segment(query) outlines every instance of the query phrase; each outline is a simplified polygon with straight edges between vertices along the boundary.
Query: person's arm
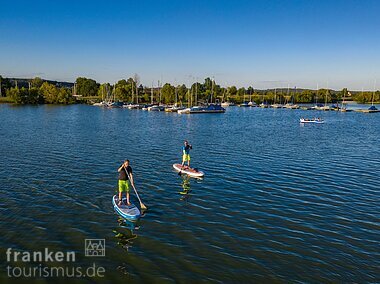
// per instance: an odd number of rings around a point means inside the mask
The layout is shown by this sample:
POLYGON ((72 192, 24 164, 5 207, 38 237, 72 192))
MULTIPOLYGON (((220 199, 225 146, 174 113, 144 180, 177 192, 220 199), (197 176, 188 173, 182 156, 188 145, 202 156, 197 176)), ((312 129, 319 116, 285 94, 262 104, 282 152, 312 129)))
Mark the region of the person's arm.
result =
POLYGON ((123 163, 118 169, 118 173, 119 172, 123 169, 124 165, 123 163))

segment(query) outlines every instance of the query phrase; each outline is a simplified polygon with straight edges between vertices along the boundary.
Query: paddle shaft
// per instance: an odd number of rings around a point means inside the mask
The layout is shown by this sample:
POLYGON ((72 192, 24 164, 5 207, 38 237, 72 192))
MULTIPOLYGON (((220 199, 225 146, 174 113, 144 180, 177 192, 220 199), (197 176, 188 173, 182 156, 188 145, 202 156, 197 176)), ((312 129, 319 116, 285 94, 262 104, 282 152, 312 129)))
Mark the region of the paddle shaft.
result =
POLYGON ((139 195, 134 185, 134 182, 132 181, 130 176, 126 168, 124 167, 125 170, 131 184, 133 188, 140 203, 140 207, 143 209, 146 208, 144 209, 148 208, 143 204, 139 195))

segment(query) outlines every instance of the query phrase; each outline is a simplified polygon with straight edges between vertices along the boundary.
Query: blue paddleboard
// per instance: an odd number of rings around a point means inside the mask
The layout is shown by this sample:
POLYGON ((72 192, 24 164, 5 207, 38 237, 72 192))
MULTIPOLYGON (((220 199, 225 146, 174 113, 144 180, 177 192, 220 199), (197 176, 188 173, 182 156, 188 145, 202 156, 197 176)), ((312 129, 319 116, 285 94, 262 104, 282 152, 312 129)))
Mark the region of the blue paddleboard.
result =
POLYGON ((126 198, 123 198, 122 203, 120 206, 118 204, 119 200, 117 196, 115 194, 112 199, 112 202, 115 210, 122 218, 130 220, 138 220, 141 214, 139 209, 138 209, 132 202, 130 206, 126 205, 126 198))

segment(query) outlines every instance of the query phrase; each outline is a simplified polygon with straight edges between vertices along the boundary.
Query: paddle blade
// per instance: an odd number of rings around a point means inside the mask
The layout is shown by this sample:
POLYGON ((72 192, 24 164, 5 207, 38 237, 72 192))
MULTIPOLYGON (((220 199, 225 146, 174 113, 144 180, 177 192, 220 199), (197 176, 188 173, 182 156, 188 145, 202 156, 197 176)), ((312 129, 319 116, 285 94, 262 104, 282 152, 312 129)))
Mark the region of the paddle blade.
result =
POLYGON ((142 203, 140 203, 140 206, 142 210, 147 210, 147 207, 142 203))

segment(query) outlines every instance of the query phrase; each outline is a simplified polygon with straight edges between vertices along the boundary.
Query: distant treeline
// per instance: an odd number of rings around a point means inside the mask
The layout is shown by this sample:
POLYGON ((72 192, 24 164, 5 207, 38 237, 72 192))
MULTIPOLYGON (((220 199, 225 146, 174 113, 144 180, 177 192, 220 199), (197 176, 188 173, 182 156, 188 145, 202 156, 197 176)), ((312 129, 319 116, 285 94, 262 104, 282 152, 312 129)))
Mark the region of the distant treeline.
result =
POLYGON ((53 84, 47 81, 37 77, 26 82, 21 79, 19 83, 17 80, 11 80, 7 78, 3 78, 0 76, 1 91, 1 95, 4 96, 4 93, 7 98, 6 102, 10 101, 17 104, 71 104, 76 102, 76 101, 72 94, 71 88, 66 86, 60 86, 60 84, 53 84))
POLYGON ((119 80, 116 84, 112 85, 108 83, 100 84, 93 79, 78 77, 74 83, 49 81, 37 77, 33 79, 24 79, 4 78, 0 76, 0 96, 7 97, 7 101, 11 101, 18 104, 66 104, 86 102, 94 102, 106 100, 111 101, 121 101, 127 103, 155 103, 193 105, 200 103, 207 103, 228 101, 236 103, 253 101, 257 103, 265 102, 270 104, 275 103, 335 103, 344 100, 353 100, 361 103, 380 102, 380 92, 357 92, 349 91, 345 88, 339 91, 327 89, 312 90, 306 89, 292 89, 284 88, 261 90, 256 90, 251 86, 247 88, 238 88, 234 86, 222 87, 210 78, 206 78, 203 83, 195 82, 188 88, 184 84, 175 86, 168 83, 161 85, 158 81, 158 87, 150 87, 140 84, 139 76, 137 74, 132 78, 119 80))

